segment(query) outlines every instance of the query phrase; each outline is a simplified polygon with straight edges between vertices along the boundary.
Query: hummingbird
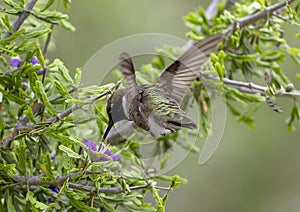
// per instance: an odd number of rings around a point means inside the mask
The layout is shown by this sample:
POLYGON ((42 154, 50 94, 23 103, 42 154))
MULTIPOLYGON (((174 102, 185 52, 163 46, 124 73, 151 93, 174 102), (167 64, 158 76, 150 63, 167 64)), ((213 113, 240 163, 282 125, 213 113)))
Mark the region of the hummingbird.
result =
POLYGON ((167 67, 153 84, 144 84, 138 85, 136 81, 135 69, 132 60, 128 53, 124 52, 120 54, 120 69, 127 83, 127 87, 122 89, 117 89, 108 100, 106 110, 109 118, 109 122, 102 139, 103 142, 114 124, 122 120, 128 120, 134 122, 135 125, 147 131, 154 137, 160 136, 185 128, 193 129, 197 128, 197 124, 190 118, 186 114, 180 107, 180 103, 183 97, 194 81, 200 78, 199 71, 201 67, 207 60, 212 52, 216 51, 219 43, 223 41, 224 35, 220 33, 208 37, 195 43, 181 56, 167 67))

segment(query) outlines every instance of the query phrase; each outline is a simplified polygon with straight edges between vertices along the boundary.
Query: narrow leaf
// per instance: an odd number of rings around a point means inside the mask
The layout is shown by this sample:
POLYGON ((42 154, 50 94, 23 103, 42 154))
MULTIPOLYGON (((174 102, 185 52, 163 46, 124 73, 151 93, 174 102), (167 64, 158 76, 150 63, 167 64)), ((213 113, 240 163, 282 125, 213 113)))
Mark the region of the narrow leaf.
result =
POLYGON ((50 7, 51 7, 54 2, 54 0, 48 0, 47 4, 45 6, 41 11, 42 12, 46 10, 50 7))
POLYGON ((52 31, 51 30, 47 25, 43 24, 41 25, 40 25, 36 27, 29 30, 23 35, 24 39, 28 39, 37 38, 43 36, 43 35, 48 33, 52 31))
POLYGON ((69 157, 78 159, 82 157, 71 149, 63 145, 61 145, 60 144, 59 149, 68 155, 69 157))
POLYGON ((72 32, 74 32, 76 29, 71 23, 64 19, 62 19, 61 21, 60 19, 60 24, 63 28, 72 32))
POLYGON ((52 170, 51 163, 50 153, 48 152, 44 155, 43 156, 43 165, 45 166, 46 170, 46 177, 49 179, 55 179, 55 177, 52 170))
POLYGON ((33 115, 32 108, 31 107, 27 107, 23 112, 24 116, 25 114, 26 116, 32 123, 37 124, 37 122, 34 118, 34 113, 33 115))
POLYGON ((19 146, 16 150, 16 152, 18 159, 20 169, 20 173, 21 175, 25 175, 26 173, 26 147, 24 143, 25 142, 20 142, 19 146))
POLYGON ((51 103, 50 103, 46 93, 44 89, 43 85, 41 81, 37 81, 35 82, 36 90, 35 88, 36 93, 40 99, 41 101, 46 107, 49 113, 49 114, 54 116, 56 113, 54 108, 51 103))

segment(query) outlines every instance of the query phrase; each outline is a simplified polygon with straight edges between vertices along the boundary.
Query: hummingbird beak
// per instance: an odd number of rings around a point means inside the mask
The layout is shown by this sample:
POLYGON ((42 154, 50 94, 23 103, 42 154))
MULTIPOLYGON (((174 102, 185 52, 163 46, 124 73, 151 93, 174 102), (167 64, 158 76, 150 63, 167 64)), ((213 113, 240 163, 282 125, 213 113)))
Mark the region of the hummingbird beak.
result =
POLYGON ((112 120, 110 119, 107 127, 102 138, 101 142, 102 144, 105 140, 107 136, 114 124, 112 120))

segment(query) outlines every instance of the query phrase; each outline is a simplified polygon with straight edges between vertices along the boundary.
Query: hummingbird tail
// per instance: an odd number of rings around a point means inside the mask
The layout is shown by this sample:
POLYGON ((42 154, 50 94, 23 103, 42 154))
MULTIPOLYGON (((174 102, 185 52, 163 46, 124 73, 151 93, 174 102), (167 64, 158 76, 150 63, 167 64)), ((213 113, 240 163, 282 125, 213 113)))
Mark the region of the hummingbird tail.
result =
POLYGON ((167 125, 166 129, 167 128, 173 131, 178 130, 182 128, 195 129, 197 128, 197 124, 192 120, 188 117, 184 115, 183 115, 181 120, 179 121, 181 122, 173 121, 169 121, 168 120, 167 125))

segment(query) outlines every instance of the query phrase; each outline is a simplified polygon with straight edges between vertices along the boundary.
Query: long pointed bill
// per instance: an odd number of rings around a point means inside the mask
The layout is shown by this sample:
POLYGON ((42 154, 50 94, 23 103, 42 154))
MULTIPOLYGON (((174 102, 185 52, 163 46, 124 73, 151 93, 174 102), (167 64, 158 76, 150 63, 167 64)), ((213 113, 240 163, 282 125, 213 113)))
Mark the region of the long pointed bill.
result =
POLYGON ((108 126, 107 127, 102 138, 101 143, 99 146, 98 150, 99 152, 102 146, 102 142, 103 144, 107 136, 114 124, 112 120, 109 120, 108 126))

